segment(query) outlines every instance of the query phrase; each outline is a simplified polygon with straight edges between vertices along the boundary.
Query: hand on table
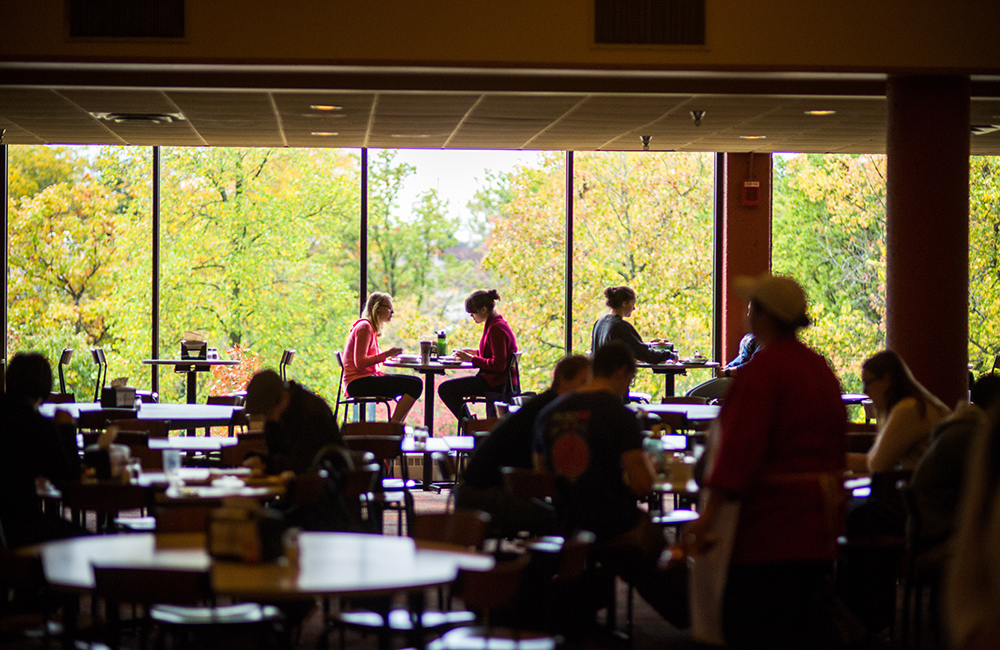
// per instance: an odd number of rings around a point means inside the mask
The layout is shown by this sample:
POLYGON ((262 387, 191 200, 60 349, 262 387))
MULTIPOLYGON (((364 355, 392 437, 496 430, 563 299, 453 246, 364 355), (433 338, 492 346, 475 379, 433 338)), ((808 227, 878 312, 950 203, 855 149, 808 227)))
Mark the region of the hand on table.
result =
POLYGON ((476 356, 477 351, 470 349, 460 349, 455 352, 455 357, 459 359, 459 360, 468 361, 476 356))
POLYGON ((400 347, 394 347, 386 350, 386 358, 392 358, 397 356, 403 352, 403 349, 400 347))

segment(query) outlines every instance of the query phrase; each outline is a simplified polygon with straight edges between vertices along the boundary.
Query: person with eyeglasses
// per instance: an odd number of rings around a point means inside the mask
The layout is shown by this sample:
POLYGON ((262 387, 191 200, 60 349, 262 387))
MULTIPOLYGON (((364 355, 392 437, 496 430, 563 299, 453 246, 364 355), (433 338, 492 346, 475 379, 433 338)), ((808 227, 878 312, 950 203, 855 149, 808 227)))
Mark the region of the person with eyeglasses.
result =
POLYGON ((422 392, 423 384, 419 377, 400 374, 388 374, 378 370, 378 365, 402 352, 402 347, 393 347, 383 352, 379 348, 378 339, 386 323, 390 321, 394 313, 392 297, 383 292, 372 292, 367 299, 363 317, 354 323, 346 339, 343 352, 344 374, 347 394, 352 397, 392 396, 398 399, 390 420, 394 422, 402 422, 422 392))
MULTIPOLYGON (((512 330, 507 322, 495 309, 496 302, 501 298, 495 289, 487 291, 481 290, 473 292, 465 302, 466 310, 477 324, 485 324, 478 350, 472 349, 455 350, 455 358, 471 362, 479 371, 476 375, 445 381, 440 386, 438 392, 443 402, 459 421, 470 415, 463 403, 463 398, 469 396, 484 396, 488 393, 503 393, 509 378, 511 384, 516 385, 516 378, 507 376, 511 358, 517 351, 517 344, 512 330)), ((487 416, 495 417, 495 408, 492 403, 487 403, 487 416)), ((515 373, 515 369, 511 367, 510 372, 515 373)))

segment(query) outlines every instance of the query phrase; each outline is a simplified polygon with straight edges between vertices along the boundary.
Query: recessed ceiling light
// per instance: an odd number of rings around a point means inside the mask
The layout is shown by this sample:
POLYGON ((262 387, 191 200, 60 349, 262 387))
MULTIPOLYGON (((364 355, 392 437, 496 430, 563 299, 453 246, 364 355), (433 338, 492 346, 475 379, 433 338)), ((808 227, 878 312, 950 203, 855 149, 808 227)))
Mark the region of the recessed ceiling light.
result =
POLYGON ((432 137, 428 134, 391 134, 390 137, 395 138, 427 138, 432 137))
POLYGON ((738 137, 740 137, 740 139, 755 140, 764 139, 767 137, 764 135, 743 135, 738 137))
POLYGON ((321 111, 336 111, 343 110, 343 106, 333 105, 311 105, 310 108, 314 110, 321 111))
POLYGON ((836 114, 836 110, 809 110, 805 111, 805 115, 820 116, 827 116, 836 114))
POLYGON ((340 135, 336 132, 316 131, 312 132, 311 131, 311 135, 316 136, 335 136, 340 135))

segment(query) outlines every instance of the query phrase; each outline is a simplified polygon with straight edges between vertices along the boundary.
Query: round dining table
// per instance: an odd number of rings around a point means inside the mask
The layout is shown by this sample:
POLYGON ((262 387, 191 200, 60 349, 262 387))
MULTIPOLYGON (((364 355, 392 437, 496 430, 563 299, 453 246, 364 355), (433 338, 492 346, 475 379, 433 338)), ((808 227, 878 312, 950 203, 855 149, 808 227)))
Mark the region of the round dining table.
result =
POLYGON ((412 538, 355 533, 304 532, 299 535, 298 564, 291 564, 283 558, 274 561, 252 564, 212 559, 206 550, 204 534, 164 534, 144 533, 78 537, 48 542, 39 546, 45 578, 55 590, 88 591, 94 588, 93 566, 138 567, 210 572, 213 591, 218 595, 260 601, 290 600, 316 596, 335 596, 388 595, 447 584, 455 580, 460 569, 487 571, 494 566, 493 556, 416 543, 412 538))

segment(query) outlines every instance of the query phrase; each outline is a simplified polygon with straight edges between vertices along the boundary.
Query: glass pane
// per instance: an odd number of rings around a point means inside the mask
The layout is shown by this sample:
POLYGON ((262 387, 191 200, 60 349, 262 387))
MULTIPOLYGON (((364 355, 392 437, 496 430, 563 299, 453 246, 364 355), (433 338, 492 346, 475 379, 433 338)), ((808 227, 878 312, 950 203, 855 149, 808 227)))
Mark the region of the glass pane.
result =
MULTIPOLYGON (((380 338, 380 348, 402 347, 405 353, 418 354, 420 340, 436 339, 435 333, 444 329, 449 350, 478 347, 483 327, 472 322, 464 308, 464 301, 473 290, 497 289, 501 297, 496 309, 510 323, 523 354, 521 364, 522 390, 538 390, 537 378, 551 371, 550 353, 538 343, 537 323, 547 321, 532 288, 542 268, 534 266, 535 257, 522 258, 511 267, 508 247, 526 234, 510 215, 516 164, 537 157, 533 153, 493 151, 427 151, 369 150, 369 229, 368 290, 389 293, 394 299, 395 314, 380 338)), ((435 393, 435 435, 453 435, 456 431, 456 422, 435 393)), ((551 288, 559 299, 550 309, 561 318, 561 242, 554 253, 560 269, 551 288)), ((410 424, 424 423, 424 394, 406 418, 410 424)), ((454 370, 436 381, 471 375, 471 371, 454 370)), ((553 206, 561 223, 560 204, 553 206)), ((545 282, 552 283, 553 277, 544 274, 545 282)))
POLYGON ((886 160, 882 155, 797 154, 774 156, 773 225, 773 268, 775 272, 791 275, 801 283, 809 298, 812 325, 801 332, 803 340, 827 358, 840 378, 845 392, 861 392, 860 367, 865 359, 885 347, 885 291, 886 283, 885 242, 885 182, 886 160))
MULTIPOLYGON (((355 312, 358 286, 359 158, 355 152, 333 149, 164 148, 162 170, 161 358, 176 359, 186 332, 199 332, 220 357, 243 360, 238 367, 219 367, 198 376, 197 402, 204 402, 207 395, 239 391, 260 367, 278 369, 283 349, 297 350, 287 375, 323 396, 332 405, 336 399, 339 374, 333 354, 355 312)), ((161 394, 171 402, 185 400, 185 376, 167 368, 160 371, 161 394)))
POLYGON ((90 349, 103 348, 107 363, 107 378, 128 377, 128 385, 149 390, 149 374, 140 362, 150 354, 150 318, 151 220, 150 201, 151 155, 149 148, 66 146, 10 146, 9 260, 7 347, 11 352, 34 351, 43 353, 52 363, 55 391, 60 391, 58 362, 63 348, 75 350, 68 365, 63 368, 67 392, 73 393, 77 401, 92 401, 96 394, 98 374, 90 349))
MULTIPOLYGON (((700 353, 711 357, 712 344, 713 210, 714 155, 708 154, 635 152, 592 152, 575 154, 574 173, 574 268, 573 313, 574 352, 590 351, 592 327, 596 320, 608 312, 603 291, 609 286, 629 286, 637 293, 637 307, 629 319, 645 342, 656 338, 671 340, 682 359, 700 353)), ((648 392, 656 400, 665 393, 664 377, 640 368, 632 391, 648 392)), ((676 376, 675 394, 682 394, 698 383, 712 378, 710 370, 691 370, 687 376, 676 376)))

